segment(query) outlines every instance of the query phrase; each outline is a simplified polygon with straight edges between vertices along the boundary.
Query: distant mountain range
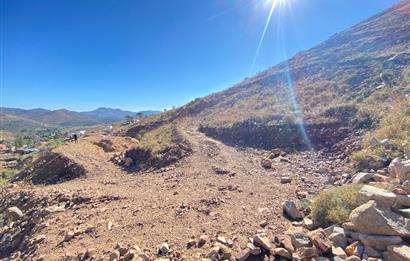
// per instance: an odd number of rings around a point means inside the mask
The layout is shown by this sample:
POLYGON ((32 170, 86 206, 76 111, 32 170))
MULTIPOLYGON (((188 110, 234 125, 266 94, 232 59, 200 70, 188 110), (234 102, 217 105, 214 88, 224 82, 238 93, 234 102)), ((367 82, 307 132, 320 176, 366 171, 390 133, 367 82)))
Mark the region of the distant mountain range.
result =
MULTIPOLYGON (((125 111, 119 109, 105 108, 99 108, 93 111, 81 112, 77 112, 64 109, 55 110, 37 109, 32 109, 28 110, 15 108, 1 108, 0 115, 0 130, 4 130, 12 132, 42 127, 65 127, 88 126, 113 123, 123 119, 128 115, 136 117, 137 112, 125 111)), ((149 111, 141 111, 142 115, 147 116, 153 115, 160 112, 151 110, 149 111)))

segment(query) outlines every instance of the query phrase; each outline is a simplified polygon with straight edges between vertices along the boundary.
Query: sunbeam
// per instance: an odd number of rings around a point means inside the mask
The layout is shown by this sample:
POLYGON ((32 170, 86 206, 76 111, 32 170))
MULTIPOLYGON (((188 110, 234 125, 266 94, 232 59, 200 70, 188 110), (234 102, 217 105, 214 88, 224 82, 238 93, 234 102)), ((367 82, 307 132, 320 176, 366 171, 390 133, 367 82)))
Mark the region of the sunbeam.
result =
POLYGON ((249 73, 249 75, 252 75, 256 61, 257 58, 262 44, 267 30, 269 26, 272 15, 278 3, 282 1, 280 0, 273 0, 272 3, 272 5, 269 13, 268 18, 266 22, 261 36, 256 51, 255 55, 253 59, 249 73))

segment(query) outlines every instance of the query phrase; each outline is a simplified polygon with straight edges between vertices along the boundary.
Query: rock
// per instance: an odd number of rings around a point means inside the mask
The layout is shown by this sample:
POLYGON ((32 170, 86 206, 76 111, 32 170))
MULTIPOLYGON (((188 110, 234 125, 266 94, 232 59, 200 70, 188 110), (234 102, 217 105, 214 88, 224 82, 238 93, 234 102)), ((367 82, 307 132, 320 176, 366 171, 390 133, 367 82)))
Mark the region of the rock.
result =
POLYGON ((214 261, 220 260, 220 254, 221 250, 219 246, 214 246, 216 247, 213 247, 210 251, 207 256, 212 260, 216 260, 214 261))
POLYGON ((402 240, 400 237, 396 236, 383 236, 377 235, 359 234, 359 239, 364 246, 368 246, 374 248, 378 250, 383 250, 387 249, 388 246, 393 245, 399 244, 402 240))
POLYGON ((323 229, 318 229, 314 231, 313 230, 310 234, 309 232, 309 237, 310 237, 313 243, 316 247, 319 250, 323 253, 324 253, 328 252, 331 248, 332 247, 332 243, 326 235, 323 229))
POLYGON ((269 223, 265 220, 262 221, 258 224, 262 227, 266 227, 268 224, 269 223))
POLYGON ((159 246, 159 250, 158 251, 159 255, 167 255, 170 250, 170 248, 168 244, 166 243, 164 243, 159 246))
POLYGON ((67 242, 74 238, 75 234, 75 232, 71 231, 67 231, 69 232, 66 232, 64 239, 65 242, 67 242))
POLYGON ((376 258, 381 257, 381 254, 375 249, 371 247, 367 246, 365 246, 364 249, 364 254, 365 254, 370 257, 374 257, 376 258))
POLYGON ((149 255, 143 252, 140 252, 138 255, 139 258, 138 261, 147 261, 152 260, 149 255))
POLYGON ((208 256, 211 260, 216 260, 214 261, 221 260, 230 260, 232 257, 232 251, 228 248, 222 245, 216 245, 209 251, 208 256))
POLYGON ((287 250, 291 253, 292 253, 296 250, 295 249, 293 246, 292 241, 290 236, 286 235, 281 242, 281 245, 287 250))
POLYGON ((354 255, 349 257, 348 257, 344 260, 349 261, 361 261, 361 258, 358 257, 354 255))
POLYGON ((291 253, 287 250, 284 248, 275 248, 274 250, 274 254, 277 256, 282 257, 287 259, 291 259, 292 257, 291 253))
POLYGON ((24 216, 23 212, 17 207, 10 207, 9 209, 8 207, 5 213, 5 219, 13 222, 18 220, 24 216))
POLYGON ((377 138, 373 137, 372 137, 370 141, 370 145, 372 148, 376 147, 380 145, 380 142, 377 138))
POLYGON ((334 233, 334 228, 338 227, 336 225, 332 225, 326 228, 324 228, 324 231, 328 237, 329 236, 333 233, 334 233))
POLYGON ((369 201, 370 200, 374 200, 376 201, 378 206, 386 207, 390 207, 395 203, 397 196, 393 193, 389 192, 386 190, 379 188, 367 185, 364 185, 357 194, 357 196, 356 200, 359 205, 363 204, 369 201))
POLYGON ((333 232, 329 237, 329 238, 332 242, 334 246, 345 248, 346 248, 347 244, 348 244, 346 235, 345 234, 343 229, 342 228, 343 232, 333 232))
POLYGON ((84 254, 84 259, 90 259, 94 258, 97 253, 97 250, 94 248, 89 248, 88 250, 87 248, 87 252, 86 250, 84 254))
POLYGON ((300 199, 306 199, 308 197, 309 193, 305 191, 297 191, 296 194, 299 200, 300 199))
POLYGON ((236 259, 239 261, 243 261, 247 260, 247 258, 251 255, 250 250, 249 248, 245 248, 236 255, 236 259))
POLYGON ((312 243, 310 239, 302 233, 295 233, 291 235, 291 240, 292 246, 296 249, 303 247, 311 247, 312 245, 312 243))
POLYGON ((389 168, 389 173, 391 176, 399 179, 401 183, 402 183, 407 180, 410 180, 410 160, 401 160, 400 158, 396 158, 390 163, 389 168))
POLYGON ((124 247, 121 247, 117 249, 119 251, 120 255, 120 256, 124 256, 128 251, 128 248, 124 247))
POLYGON ((198 240, 192 239, 187 242, 187 247, 188 249, 192 247, 197 245, 198 242, 196 241, 198 240))
POLYGON ((201 248, 202 246, 206 244, 209 240, 209 237, 206 235, 202 235, 199 239, 197 245, 197 247, 201 248))
POLYGON ((401 186, 403 189, 404 190, 405 190, 407 194, 410 194, 410 180, 407 180, 403 182, 401 186))
POLYGON ((291 177, 287 176, 282 176, 280 182, 281 180, 281 184, 284 184, 291 183, 292 180, 291 177))
POLYGON ((251 243, 249 243, 248 242, 247 247, 250 251, 251 255, 259 255, 262 251, 260 247, 257 247, 251 243))
POLYGON ((406 218, 410 218, 410 209, 400 209, 396 211, 397 213, 406 218))
POLYGON ((233 246, 233 241, 222 236, 218 236, 217 238, 217 242, 218 242, 224 245, 231 247, 233 246))
POLYGON ((301 247, 296 250, 296 254, 298 258, 301 258, 298 260, 305 260, 307 261, 312 259, 313 258, 318 257, 318 252, 316 248, 314 247, 301 247))
POLYGON ((353 223, 354 229, 356 231, 367 234, 390 235, 395 236, 410 237, 410 220, 407 219, 393 212, 389 209, 378 208, 375 201, 372 200, 360 206, 352 211, 348 219, 353 223))
POLYGON ((253 239, 255 247, 256 246, 258 246, 263 248, 269 251, 273 250, 272 249, 272 247, 269 241, 270 240, 266 238, 261 236, 262 235, 256 235, 253 239))
POLYGON ((374 174, 372 178, 373 181, 378 182, 385 182, 385 183, 389 182, 390 178, 384 175, 378 174, 374 174))
POLYGON ((107 224, 107 230, 111 230, 113 225, 112 221, 110 219, 107 224))
POLYGON ((261 162, 262 167, 266 169, 271 169, 272 167, 272 162, 271 160, 267 158, 268 159, 263 159, 261 162))
POLYGON ((403 208, 410 207, 410 196, 404 195, 396 195, 396 200, 392 207, 395 210, 403 208))
POLYGON ((347 256, 346 252, 340 247, 337 247, 333 246, 332 249, 332 254, 335 256, 345 259, 347 256))
POLYGON ((298 209, 293 201, 286 201, 282 204, 283 210, 283 211, 286 215, 292 219, 297 220, 302 219, 303 217, 301 213, 298 209))
POLYGON ((354 242, 345 248, 345 251, 348 256, 357 255, 355 256, 362 257, 364 251, 364 247, 363 246, 359 241, 356 241, 354 242))
POLYGON ((120 256, 120 254, 118 250, 115 250, 111 252, 109 256, 109 260, 111 261, 115 261, 119 260, 120 256))
POLYGON ((319 224, 318 224, 311 219, 306 217, 303 220, 304 225, 303 223, 304 228, 308 229, 309 230, 313 230, 319 227, 319 224))
POLYGON ((357 184, 362 184, 366 183, 372 179, 374 175, 373 173, 365 173, 361 172, 363 173, 359 173, 353 178, 352 183, 357 184))
POLYGON ((389 246, 387 251, 383 253, 383 256, 386 260, 391 261, 406 261, 410 260, 410 246, 403 245, 401 246, 389 246))

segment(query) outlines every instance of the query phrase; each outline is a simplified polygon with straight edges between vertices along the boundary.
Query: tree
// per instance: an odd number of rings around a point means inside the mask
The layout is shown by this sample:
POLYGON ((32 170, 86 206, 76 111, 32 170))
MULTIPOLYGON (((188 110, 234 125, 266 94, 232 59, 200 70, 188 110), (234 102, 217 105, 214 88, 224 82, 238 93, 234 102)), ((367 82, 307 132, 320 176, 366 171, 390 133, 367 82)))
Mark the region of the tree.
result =
POLYGON ((14 145, 16 148, 20 148, 23 147, 24 143, 24 139, 22 135, 20 134, 16 134, 14 138, 14 145))
POLYGON ((125 118, 126 121, 131 123, 131 121, 132 123, 134 119, 133 118, 131 115, 127 115, 125 118))
POLYGON ((386 85, 390 87, 391 87, 393 83, 394 75, 390 72, 386 71, 388 72, 384 72, 380 74, 380 78, 383 82, 386 85))
POLYGON ((143 112, 139 112, 136 114, 138 119, 141 119, 144 115, 144 113, 143 112))

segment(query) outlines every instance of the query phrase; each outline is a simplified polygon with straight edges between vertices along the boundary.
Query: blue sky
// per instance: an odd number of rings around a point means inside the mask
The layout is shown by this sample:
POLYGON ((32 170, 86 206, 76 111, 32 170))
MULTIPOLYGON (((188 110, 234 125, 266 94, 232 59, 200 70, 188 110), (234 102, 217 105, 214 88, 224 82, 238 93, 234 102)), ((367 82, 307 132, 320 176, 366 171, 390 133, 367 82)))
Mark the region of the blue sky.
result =
MULTIPOLYGON (((34 108, 40 107, 51 109, 65 108, 78 111, 94 109, 103 106, 132 110, 159 109, 182 105, 195 98, 227 88, 249 76, 253 59, 272 4, 262 0, 159 0, 153 1, 131 0, 1 0, 1 50, 2 104, 7 107, 34 108)), ((288 56, 312 47, 339 32, 400 1, 397 0, 287 0, 287 4, 281 11, 281 25, 283 26, 286 52, 288 56)), ((274 28, 277 19, 272 19, 256 60, 253 74, 269 67, 286 58, 278 53, 278 42, 274 28)))

